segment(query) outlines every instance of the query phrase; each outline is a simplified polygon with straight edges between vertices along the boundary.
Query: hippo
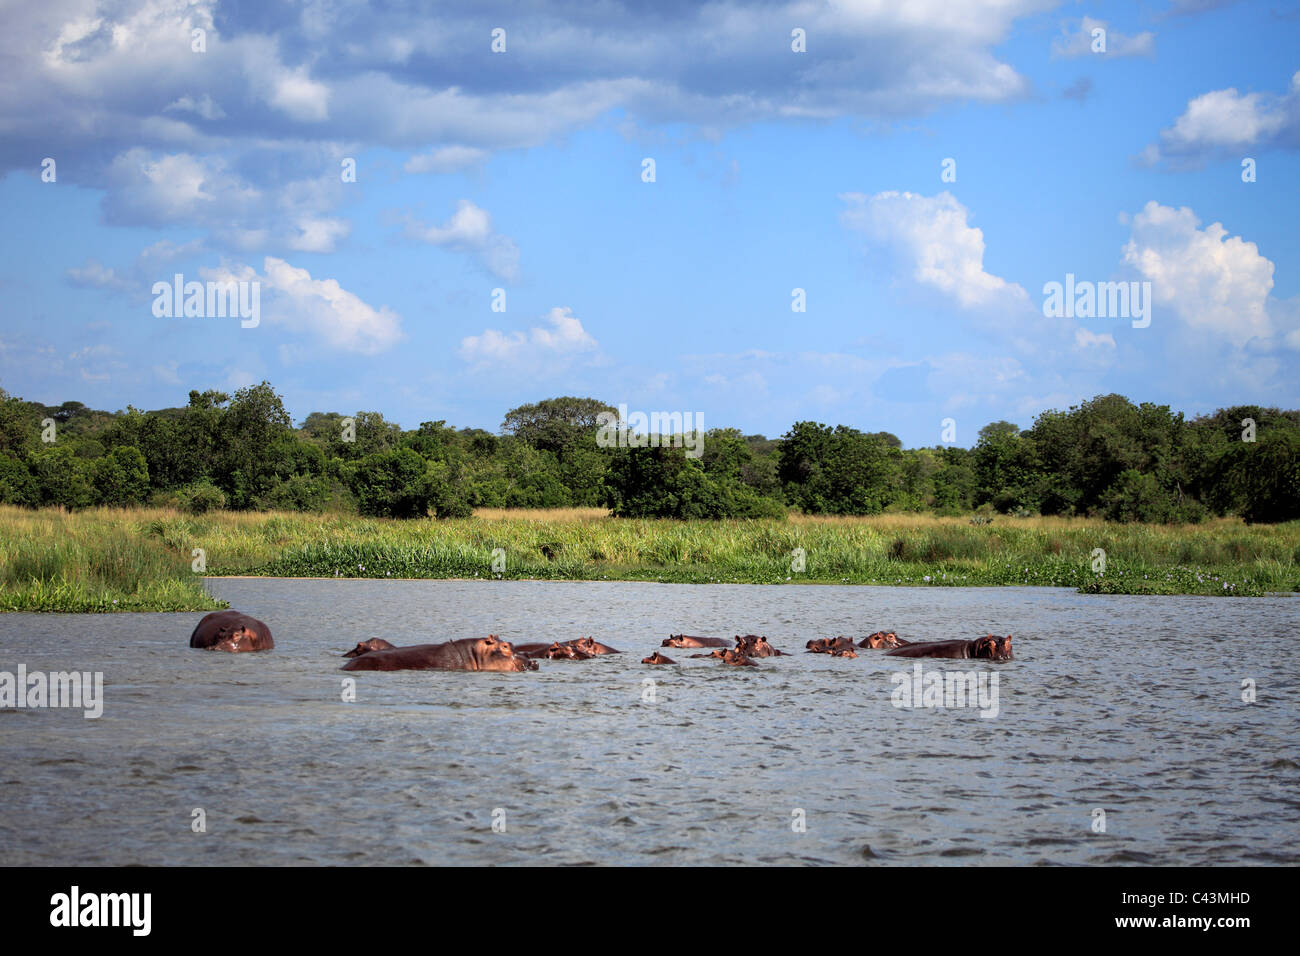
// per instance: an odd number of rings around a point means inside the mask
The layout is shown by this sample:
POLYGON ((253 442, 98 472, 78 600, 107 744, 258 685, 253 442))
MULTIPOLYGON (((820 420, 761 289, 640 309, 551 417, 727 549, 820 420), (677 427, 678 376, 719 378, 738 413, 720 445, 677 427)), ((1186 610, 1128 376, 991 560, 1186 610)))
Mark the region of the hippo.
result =
POLYGON ((935 642, 914 643, 887 652, 888 656, 913 657, 972 658, 999 660, 1012 660, 1011 634, 1003 638, 990 635, 970 641, 959 640, 935 642))
POLYGON ((857 647, 870 649, 895 648, 909 645, 911 642, 898 638, 894 632, 879 631, 868 636, 858 643, 857 647))
POLYGON ((728 643, 724 638, 698 637, 680 634, 671 636, 663 641, 661 647, 693 648, 716 647, 727 647, 728 643))
POLYGON ((517 655, 528 657, 540 656, 544 652, 553 645, 545 643, 530 643, 526 644, 517 644, 513 645, 514 650, 517 655))
POLYGON ((590 637, 582 637, 564 643, 589 656, 595 656, 621 653, 620 651, 596 641, 590 637))
POLYGON ((555 642, 541 651, 526 656, 531 658, 540 657, 552 660, 566 659, 575 660, 588 660, 592 655, 577 648, 572 642, 561 643, 555 642))
POLYGON ((641 663, 646 664, 654 665, 675 664, 676 662, 656 650, 651 656, 642 659, 641 663))
POLYGON ((742 636, 735 636, 736 643, 735 650, 751 658, 755 657, 782 656, 783 652, 773 647, 767 640, 765 636, 748 635, 742 636))
POLYGON ((373 651, 394 649, 396 646, 381 638, 373 638, 358 643, 355 648, 350 651, 346 652, 343 656, 350 658, 354 658, 373 651))
POLYGON ((535 661, 516 654, 511 644, 493 635, 483 639, 459 639, 436 644, 415 645, 365 653, 348 662, 342 669, 346 671, 369 670, 383 671, 412 669, 419 670, 522 671, 539 669, 535 661))
POLYGON ((805 644, 810 653, 832 653, 842 650, 853 650, 853 639, 841 636, 833 639, 827 638, 815 640, 810 640, 805 644))
POLYGON ((727 650, 722 653, 721 658, 724 663, 733 666, 757 666, 757 664, 747 655, 737 650, 727 650))
POLYGON ((701 654, 691 655, 692 658, 715 659, 720 660, 727 664, 735 666, 758 666, 748 655, 737 649, 723 649, 719 648, 708 654, 701 654))
POLYGON ((263 622, 236 611, 229 610, 209 613, 200 620, 191 635, 189 647, 235 653, 268 650, 273 649, 274 643, 268 627, 263 622))

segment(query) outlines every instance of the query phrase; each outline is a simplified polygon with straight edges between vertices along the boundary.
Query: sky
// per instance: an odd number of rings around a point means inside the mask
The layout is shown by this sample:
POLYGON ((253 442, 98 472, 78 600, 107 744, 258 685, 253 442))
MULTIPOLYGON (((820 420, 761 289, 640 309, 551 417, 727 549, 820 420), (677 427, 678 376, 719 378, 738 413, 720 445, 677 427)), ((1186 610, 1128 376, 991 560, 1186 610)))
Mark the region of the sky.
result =
POLYGON ((895 433, 909 446, 975 443, 980 426, 1003 419, 1028 427, 1037 415, 1114 391, 1192 415, 1243 403, 1300 408, 1300 5, 1273 0, 1084 3, 1025 0, 709 3, 409 3, 2 0, 0 21, 0 387, 29 400, 113 409, 183 406, 191 389, 233 390, 270 380, 297 423, 313 411, 378 411, 408 429, 430 420, 497 431, 507 409, 557 395, 591 396, 632 410, 693 412, 703 424, 777 437, 802 419, 895 433), (257 323, 227 315, 161 315, 155 285, 243 281, 258 289, 257 323), (1095 308, 1052 309, 1050 284, 1104 290, 1095 308))

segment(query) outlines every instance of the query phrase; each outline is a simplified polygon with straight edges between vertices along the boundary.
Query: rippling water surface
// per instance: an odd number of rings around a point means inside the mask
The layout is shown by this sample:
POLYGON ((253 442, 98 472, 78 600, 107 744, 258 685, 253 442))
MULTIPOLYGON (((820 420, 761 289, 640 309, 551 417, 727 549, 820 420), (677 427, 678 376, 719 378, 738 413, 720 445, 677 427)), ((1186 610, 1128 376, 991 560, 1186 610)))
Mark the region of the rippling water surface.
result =
POLYGON ((7 864, 544 864, 893 863, 916 864, 1235 864, 1300 862, 1300 600, 1101 597, 1054 589, 970 589, 519 582, 212 579, 211 591, 269 624, 278 646, 271 653, 230 655, 187 649, 188 635, 201 614, 0 615, 0 669, 103 671, 106 705, 97 721, 70 710, 0 709, 0 861, 7 864), (1016 661, 923 661, 924 668, 997 673, 998 716, 984 719, 977 709, 897 708, 891 674, 911 672, 914 662, 864 650, 855 661, 802 653, 806 639, 885 629, 918 641, 1012 632, 1016 661), (343 702, 340 652, 373 635, 406 645, 490 633, 518 642, 564 640, 587 633, 627 653, 581 662, 548 662, 532 673, 356 673, 357 701, 343 702), (794 655, 734 669, 668 648, 678 667, 639 664, 671 631, 721 636, 757 632, 794 655), (1242 703, 1244 679, 1256 681, 1258 702, 1242 703), (191 832, 194 809, 206 813, 206 833, 191 832), (1092 829, 1097 808, 1105 811, 1105 833, 1092 829))

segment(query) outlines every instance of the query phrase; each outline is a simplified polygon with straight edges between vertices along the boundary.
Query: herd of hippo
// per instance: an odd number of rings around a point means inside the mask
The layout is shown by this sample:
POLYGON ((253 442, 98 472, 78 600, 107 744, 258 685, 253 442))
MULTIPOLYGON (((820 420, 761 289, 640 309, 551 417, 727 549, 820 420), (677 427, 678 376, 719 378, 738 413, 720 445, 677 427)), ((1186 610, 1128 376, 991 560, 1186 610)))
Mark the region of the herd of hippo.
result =
MULTIPOLYGON (((431 670, 512 671, 537 670, 537 659, 583 659, 620 652, 589 637, 560 642, 515 645, 492 634, 486 638, 453 640, 434 644, 396 646, 378 637, 363 641, 342 656, 351 658, 341 669, 348 671, 431 670)), ((855 658, 857 649, 887 649, 888 656, 913 657, 972 658, 1001 661, 1012 659, 1011 636, 999 637, 990 634, 973 640, 911 642, 900 639, 893 631, 873 633, 856 644, 848 636, 811 640, 805 645, 808 652, 855 658)), ((236 611, 217 611, 204 616, 190 637, 190 647, 235 653, 269 650, 275 646, 269 629, 263 622, 236 611)), ((785 654, 771 645, 765 636, 750 635, 736 636, 733 642, 721 638, 680 635, 669 636, 660 646, 685 649, 712 649, 709 653, 693 654, 692 658, 715 658, 731 666, 756 666, 754 659, 785 654)), ((675 664, 673 660, 657 650, 641 662, 652 665, 675 664)))

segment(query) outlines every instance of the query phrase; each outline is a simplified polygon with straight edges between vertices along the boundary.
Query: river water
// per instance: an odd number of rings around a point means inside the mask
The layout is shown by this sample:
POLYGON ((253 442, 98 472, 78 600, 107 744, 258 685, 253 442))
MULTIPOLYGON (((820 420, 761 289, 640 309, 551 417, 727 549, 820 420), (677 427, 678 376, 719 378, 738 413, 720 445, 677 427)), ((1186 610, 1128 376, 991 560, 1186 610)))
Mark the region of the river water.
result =
POLYGON ((0 862, 7 864, 1294 864, 1300 861, 1300 600, 1086 596, 1062 589, 699 585, 624 583, 209 579, 210 591, 271 627, 277 647, 270 653, 230 655, 188 649, 188 635, 201 614, 0 615, 0 671, 103 671, 103 714, 88 720, 80 709, 0 709, 0 862), (408 645, 490 633, 521 643, 590 635, 627 653, 579 662, 543 662, 533 673, 339 673, 340 652, 373 635, 408 645), (870 633, 883 627, 915 641, 1013 633, 1015 661, 921 661, 923 671, 983 673, 997 707, 896 707, 917 662, 865 650, 853 661, 802 652, 808 638, 870 633), (791 655, 736 669, 666 648, 679 666, 650 668, 639 661, 674 632, 723 636, 757 632, 791 655), (342 700, 348 676, 356 677, 356 701, 342 700), (1243 682, 1253 682, 1254 703, 1243 702, 1243 682))

